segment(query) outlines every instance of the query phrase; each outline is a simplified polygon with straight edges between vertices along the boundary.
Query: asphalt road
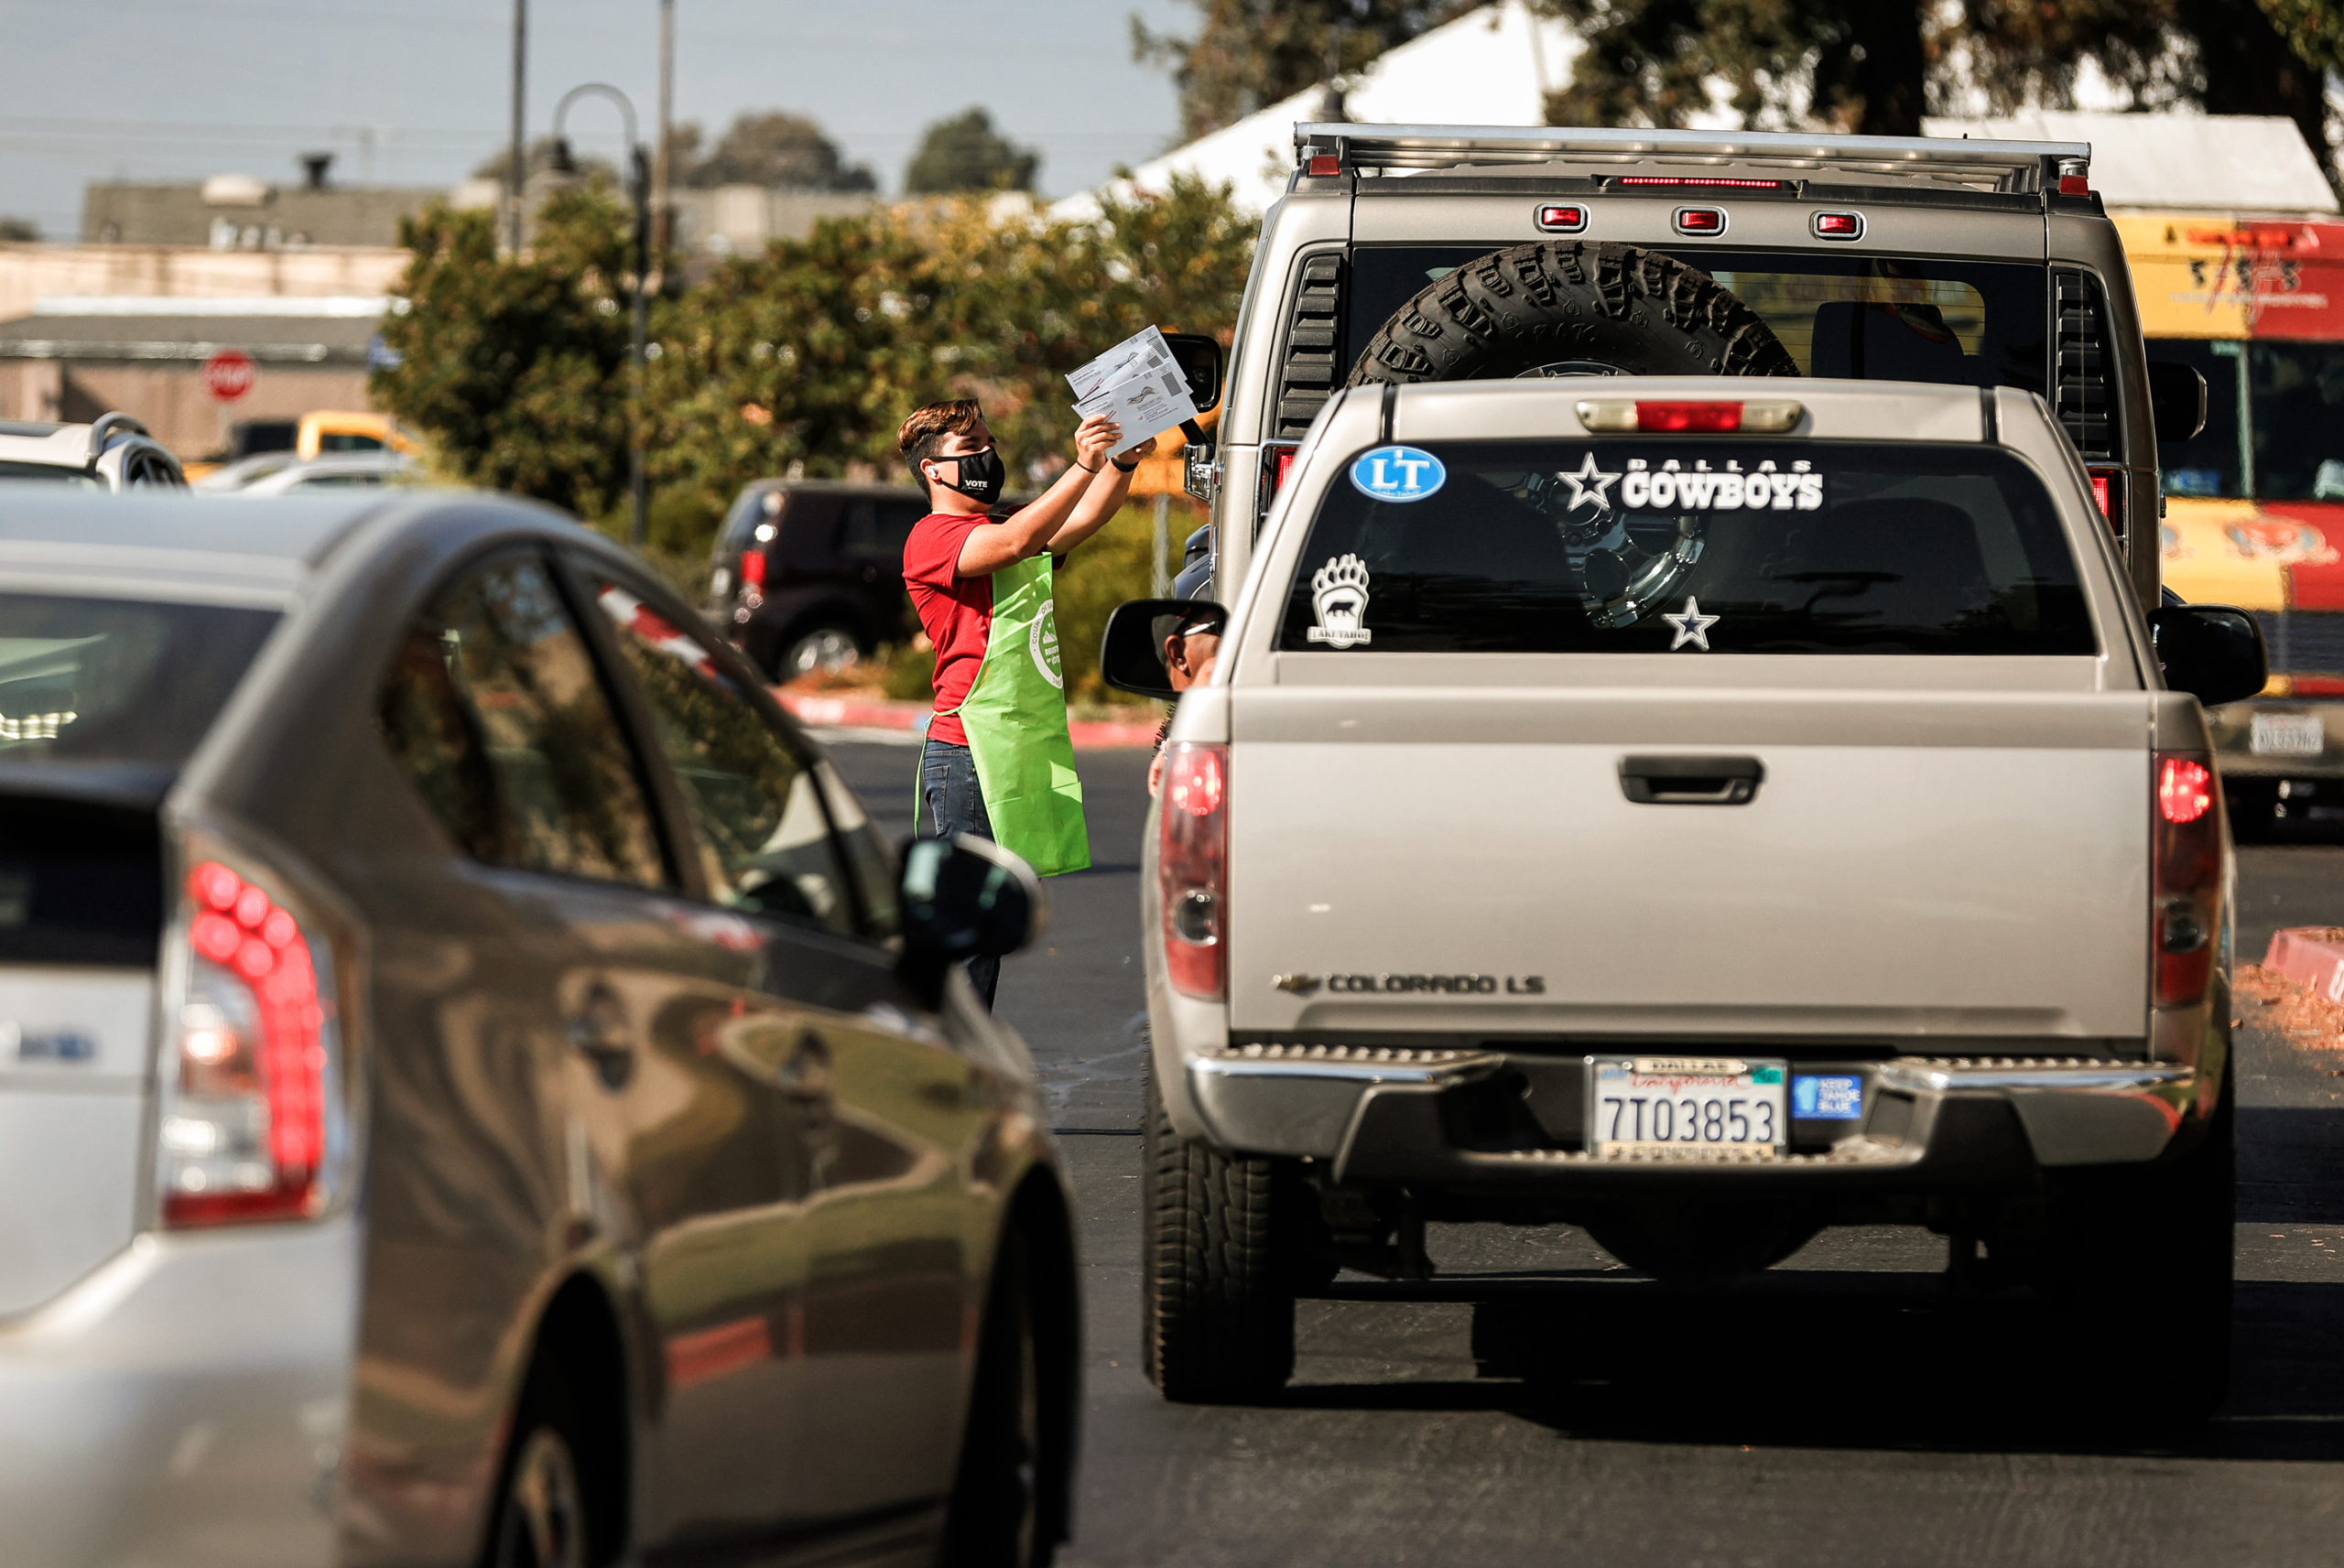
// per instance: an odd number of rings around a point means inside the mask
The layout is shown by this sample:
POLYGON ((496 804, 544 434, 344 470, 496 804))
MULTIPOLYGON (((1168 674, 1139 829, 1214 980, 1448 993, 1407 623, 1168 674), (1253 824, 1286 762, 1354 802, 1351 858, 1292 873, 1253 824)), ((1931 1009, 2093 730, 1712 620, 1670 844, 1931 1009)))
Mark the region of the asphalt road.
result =
MULTIPOLYGON (((1006 963, 999 1007, 1033 1046, 1079 1185, 1089 1306, 1087 1418, 1074 1565, 1540 1564, 2338 1564, 2344 1552, 2344 1051, 2241 1032, 2237 1325, 2232 1397, 2214 1423, 2187 1436, 2111 1433, 2052 1396, 2029 1368, 2093 1353, 2090 1344, 2046 1346, 2024 1303, 1958 1301, 1942 1290, 1943 1243, 1896 1229, 1832 1230, 1780 1268, 1719 1296, 1676 1297, 1615 1264, 1579 1232, 1433 1227, 1439 1301, 1402 1301, 1362 1281, 1349 1299, 1303 1303, 1297 1379, 1281 1403, 1242 1411, 1164 1404, 1137 1370, 1138 1119, 1142 1059, 1136 875, 1145 753, 1082 755, 1096 867, 1052 882, 1054 923, 1042 946, 1006 963), (1555 1370, 1536 1384, 1476 1377, 1476 1322, 1485 1340, 1562 1346, 1555 1370)), ((2251 848, 2241 851, 2239 952, 2254 958, 2278 925, 2344 923, 2344 849, 2251 848)), ((908 829, 914 753, 903 745, 841 743, 832 752, 894 833, 908 829)))

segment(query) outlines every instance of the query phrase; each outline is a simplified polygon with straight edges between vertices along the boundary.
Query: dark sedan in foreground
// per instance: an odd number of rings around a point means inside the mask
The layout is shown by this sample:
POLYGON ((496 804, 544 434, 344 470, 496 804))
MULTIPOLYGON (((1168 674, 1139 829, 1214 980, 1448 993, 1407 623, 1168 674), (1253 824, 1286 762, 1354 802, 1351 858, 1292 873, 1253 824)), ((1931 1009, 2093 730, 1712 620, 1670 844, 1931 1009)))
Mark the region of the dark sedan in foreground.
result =
POLYGON ((626 555, 554 512, 466 493, 282 502, 76 496, 22 487, 0 499, 0 1504, 10 1564, 586 1564, 663 1561, 1038 1563, 1065 1532, 1079 1359, 1068 1190, 1021 1043, 976 1006, 956 960, 1021 946, 1041 921, 1040 892, 1022 862, 971 839, 891 853, 829 762, 769 699, 754 672, 626 555))

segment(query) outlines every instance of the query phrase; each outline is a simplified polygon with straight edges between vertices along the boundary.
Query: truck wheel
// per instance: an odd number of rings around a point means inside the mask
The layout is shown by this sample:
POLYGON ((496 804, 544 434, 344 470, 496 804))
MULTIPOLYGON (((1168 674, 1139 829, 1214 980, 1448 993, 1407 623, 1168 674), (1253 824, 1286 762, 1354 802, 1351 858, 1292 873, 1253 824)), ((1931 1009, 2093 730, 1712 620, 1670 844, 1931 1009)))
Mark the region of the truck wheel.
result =
POLYGON ((1666 254, 1614 243, 1556 241, 1525 244, 1483 256, 1427 287, 1399 309, 1371 340, 1350 373, 1349 385, 1580 374, 1705 374, 1797 376, 1797 364, 1760 316, 1706 274, 1666 254))
POLYGON ((2043 1281, 2056 1313, 2090 1345, 2091 1409, 2129 1421, 2190 1424, 2208 1418, 2227 1393, 2230 1357, 2235 1197, 2235 1105, 2226 1076, 2220 1104, 2198 1149, 2170 1164, 2141 1170, 2094 1170, 2060 1179, 2052 1191, 2054 1264, 2043 1281))
POLYGON ((1265 1399, 1282 1388, 1293 1371, 1296 1287, 1281 1253, 1279 1211, 1288 1201, 1275 1161, 1231 1157, 1177 1136, 1168 1119, 1151 1062, 1147 1074, 1143 1183, 1143 1333, 1147 1377, 1167 1400, 1188 1403, 1242 1403, 1265 1399))

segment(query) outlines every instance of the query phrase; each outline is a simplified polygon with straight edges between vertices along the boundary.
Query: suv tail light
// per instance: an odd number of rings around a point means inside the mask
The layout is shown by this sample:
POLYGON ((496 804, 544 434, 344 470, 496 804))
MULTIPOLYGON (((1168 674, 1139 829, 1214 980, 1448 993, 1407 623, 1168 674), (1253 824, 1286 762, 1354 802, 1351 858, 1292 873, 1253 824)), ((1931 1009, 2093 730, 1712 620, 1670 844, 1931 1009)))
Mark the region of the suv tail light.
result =
POLYGON ((745 587, 762 589, 766 579, 767 559, 764 544, 756 544, 742 553, 739 564, 740 581, 745 587))
POLYGON ((1225 990, 1228 746, 1179 742, 1168 746, 1162 784, 1158 872, 1167 971, 1173 986, 1181 994, 1202 1000, 1221 1000, 1225 990))
POLYGON ((2120 466, 2088 465, 2088 472, 2093 490, 2095 501, 2103 515, 2122 535, 2125 503, 2125 470, 2120 466))
POLYGON ((1262 445, 1257 482, 1256 521, 1265 517, 1273 502, 1291 473, 1298 450, 1298 443, 1266 442, 1262 445))
POLYGON ((335 959, 318 921, 296 906, 273 880, 266 886, 220 856, 192 857, 164 968, 176 980, 166 994, 157 1169, 162 1222, 179 1228, 317 1217, 332 1196, 344 1138, 335 959))
POLYGON ((2214 935, 2219 918, 2221 811, 2219 785, 2209 752, 2162 752, 2155 753, 2152 933, 2154 1004, 2159 1007, 2186 1006, 2202 1000, 2210 979, 2215 951, 2214 935))

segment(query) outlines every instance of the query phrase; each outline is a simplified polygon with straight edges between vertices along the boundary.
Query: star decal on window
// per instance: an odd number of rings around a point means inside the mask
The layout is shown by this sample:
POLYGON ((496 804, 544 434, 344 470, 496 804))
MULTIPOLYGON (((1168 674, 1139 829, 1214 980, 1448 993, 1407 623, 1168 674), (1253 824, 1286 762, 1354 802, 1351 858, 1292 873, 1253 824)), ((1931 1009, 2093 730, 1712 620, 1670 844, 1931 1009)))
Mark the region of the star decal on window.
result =
POLYGON ((1581 468, 1575 472, 1565 472, 1556 476, 1573 488, 1570 506, 1574 509, 1591 501, 1598 506, 1609 510, 1610 504, 1606 492, 1610 484, 1621 477, 1620 473, 1599 470, 1591 449, 1585 456, 1581 468))
POLYGON ((1701 651, 1709 651, 1708 630, 1718 623, 1722 617, 1701 612, 1696 597, 1688 596, 1682 612, 1666 613, 1661 618, 1675 629, 1675 635, 1670 644, 1670 652, 1690 644, 1701 651))

